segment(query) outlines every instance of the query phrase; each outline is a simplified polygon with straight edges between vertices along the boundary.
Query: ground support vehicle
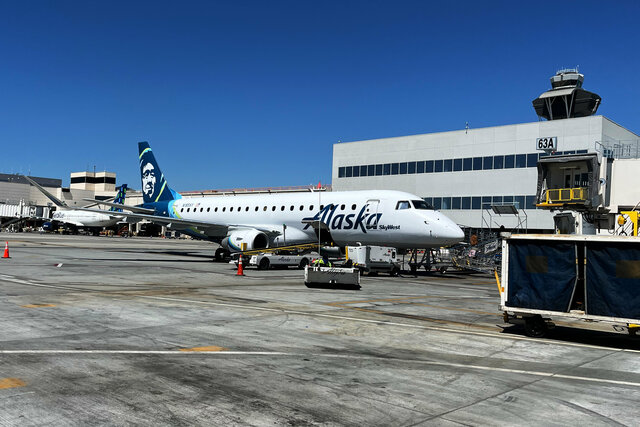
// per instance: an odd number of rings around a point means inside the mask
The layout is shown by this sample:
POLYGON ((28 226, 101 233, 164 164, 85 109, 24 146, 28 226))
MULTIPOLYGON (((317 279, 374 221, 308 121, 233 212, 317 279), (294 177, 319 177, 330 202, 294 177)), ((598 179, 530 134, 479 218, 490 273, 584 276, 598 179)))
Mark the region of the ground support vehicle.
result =
POLYGON ((372 273, 385 272, 393 276, 397 276, 400 271, 400 266, 397 260, 397 250, 394 248, 379 246, 350 246, 346 248, 346 259, 345 266, 357 268, 362 272, 372 273))
POLYGON ((302 269, 311 264, 314 259, 318 258, 318 254, 290 255, 281 255, 270 253, 262 253, 260 254, 252 255, 249 260, 249 265, 257 266, 258 269, 265 270, 272 268, 285 268, 292 266, 302 269))
POLYGON ((315 267, 305 266, 305 285, 310 288, 330 288, 353 289, 360 289, 360 271, 356 268, 321 267, 315 267))
POLYGON ((502 278, 498 282, 501 298, 500 308, 503 312, 505 323, 524 323, 526 334, 533 337, 543 337, 549 328, 553 327, 552 318, 562 318, 573 321, 608 322, 617 332, 622 328, 635 335, 640 325, 640 238, 622 236, 571 235, 512 235, 502 242, 502 278))

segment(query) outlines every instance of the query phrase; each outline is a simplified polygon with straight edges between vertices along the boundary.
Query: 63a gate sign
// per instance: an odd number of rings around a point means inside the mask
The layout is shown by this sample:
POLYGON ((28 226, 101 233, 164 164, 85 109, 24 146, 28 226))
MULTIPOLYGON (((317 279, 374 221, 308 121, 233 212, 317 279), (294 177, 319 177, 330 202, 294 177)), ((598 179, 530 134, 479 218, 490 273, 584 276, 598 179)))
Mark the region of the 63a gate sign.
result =
POLYGON ((541 138, 537 138, 536 143, 536 149, 539 150, 552 151, 556 151, 557 149, 557 137, 543 137, 541 138))

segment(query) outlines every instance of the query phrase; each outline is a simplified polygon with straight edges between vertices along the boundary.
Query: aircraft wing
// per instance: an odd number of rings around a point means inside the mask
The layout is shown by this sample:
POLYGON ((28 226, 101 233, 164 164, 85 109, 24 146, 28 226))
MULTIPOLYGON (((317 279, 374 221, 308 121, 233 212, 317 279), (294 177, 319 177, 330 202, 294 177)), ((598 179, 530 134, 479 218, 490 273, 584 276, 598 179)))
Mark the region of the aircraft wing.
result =
MULTIPOLYGON (((115 218, 143 220, 147 220, 154 223, 164 225, 175 230, 182 230, 195 227, 203 231, 209 236, 222 237, 226 237, 229 227, 227 226, 203 221, 191 220, 140 213, 116 212, 92 209, 81 209, 82 210, 103 213, 115 218)), ((129 205, 124 207, 128 209, 129 205)))
POLYGON ((143 208, 134 206, 130 206, 111 202, 107 201, 101 201, 94 199, 87 198, 83 198, 83 200, 93 202, 96 204, 100 204, 130 211, 135 213, 139 213, 152 215, 156 211, 153 209, 143 208))

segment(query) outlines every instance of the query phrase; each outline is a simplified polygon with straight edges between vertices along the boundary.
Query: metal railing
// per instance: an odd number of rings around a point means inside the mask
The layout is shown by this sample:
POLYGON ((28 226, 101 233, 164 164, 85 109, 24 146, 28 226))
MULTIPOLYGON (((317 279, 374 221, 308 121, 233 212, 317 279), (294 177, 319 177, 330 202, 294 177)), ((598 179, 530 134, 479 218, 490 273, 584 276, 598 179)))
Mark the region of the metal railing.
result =
POLYGON ((550 189, 546 191, 546 204, 569 203, 577 203, 586 201, 588 197, 588 188, 582 187, 577 188, 572 188, 550 189))

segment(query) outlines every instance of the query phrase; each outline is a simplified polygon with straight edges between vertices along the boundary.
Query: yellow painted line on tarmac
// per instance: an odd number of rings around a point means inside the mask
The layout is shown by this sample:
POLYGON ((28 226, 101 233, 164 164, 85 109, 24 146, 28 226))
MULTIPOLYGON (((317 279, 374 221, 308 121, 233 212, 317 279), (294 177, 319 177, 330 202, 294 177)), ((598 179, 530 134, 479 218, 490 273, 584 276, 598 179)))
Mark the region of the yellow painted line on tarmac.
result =
POLYGON ((20 307, 27 308, 43 308, 52 307, 56 307, 56 305, 50 304, 26 304, 28 305, 23 305, 20 307))
POLYGON ((4 389, 20 387, 26 386, 25 382, 17 378, 4 378, 0 379, 0 389, 4 389))
POLYGON ((212 352, 227 351, 230 349, 218 346, 205 346, 203 347, 197 347, 184 349, 180 349, 180 351, 185 352, 212 352))

